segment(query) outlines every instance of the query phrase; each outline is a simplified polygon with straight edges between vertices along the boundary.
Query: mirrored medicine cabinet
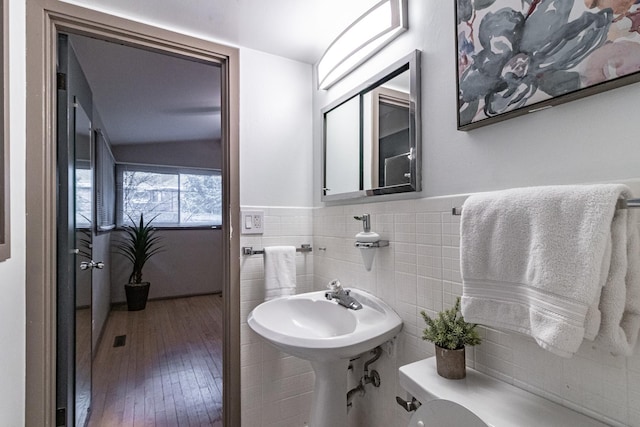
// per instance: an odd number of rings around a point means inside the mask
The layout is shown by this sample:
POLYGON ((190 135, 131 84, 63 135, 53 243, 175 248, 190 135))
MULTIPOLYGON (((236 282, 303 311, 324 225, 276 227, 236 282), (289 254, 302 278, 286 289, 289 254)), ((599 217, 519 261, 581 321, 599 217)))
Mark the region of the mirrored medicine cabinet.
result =
POLYGON ((420 51, 416 50, 387 68, 366 82, 323 109, 323 152, 322 201, 330 201, 396 193, 420 191, 421 186, 420 65, 420 51))

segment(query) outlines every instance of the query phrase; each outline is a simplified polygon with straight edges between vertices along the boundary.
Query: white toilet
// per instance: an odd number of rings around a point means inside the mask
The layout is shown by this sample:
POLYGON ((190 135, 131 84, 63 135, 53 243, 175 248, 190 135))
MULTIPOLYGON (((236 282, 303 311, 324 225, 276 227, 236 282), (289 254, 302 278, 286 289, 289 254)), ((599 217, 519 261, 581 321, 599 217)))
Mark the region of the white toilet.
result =
POLYGON ((429 426, 446 427, 489 427, 486 423, 475 414, 464 407, 452 401, 441 399, 435 399, 427 402, 418 409, 411 419, 409 427, 425 427, 429 426))
POLYGON ((399 370, 400 385, 411 395, 422 403, 411 419, 409 427, 573 427, 607 426, 600 422, 543 398, 468 368, 466 378, 461 380, 449 380, 436 375, 435 358, 431 358, 403 366, 399 370))

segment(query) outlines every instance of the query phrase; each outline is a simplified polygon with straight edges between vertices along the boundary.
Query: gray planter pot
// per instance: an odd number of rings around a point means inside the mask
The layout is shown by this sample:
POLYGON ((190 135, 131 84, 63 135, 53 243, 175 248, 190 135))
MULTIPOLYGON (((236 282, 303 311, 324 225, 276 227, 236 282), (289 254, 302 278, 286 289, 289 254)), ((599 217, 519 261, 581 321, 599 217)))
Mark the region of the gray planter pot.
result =
POLYGON ((437 373, 441 376, 448 379, 463 379, 466 375, 465 352, 465 348, 453 350, 442 348, 436 345, 435 347, 436 359, 437 373))
POLYGON ((144 282, 140 284, 125 284, 125 290, 127 302, 128 310, 131 311, 137 311, 145 309, 150 287, 150 282, 144 282))

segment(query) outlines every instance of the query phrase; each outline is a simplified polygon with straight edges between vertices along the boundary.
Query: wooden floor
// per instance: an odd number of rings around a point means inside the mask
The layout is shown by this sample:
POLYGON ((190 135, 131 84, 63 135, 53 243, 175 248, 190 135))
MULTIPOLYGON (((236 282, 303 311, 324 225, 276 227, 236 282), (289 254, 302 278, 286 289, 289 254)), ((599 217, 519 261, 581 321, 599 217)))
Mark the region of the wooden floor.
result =
POLYGON ((222 298, 218 295, 203 296, 148 302, 145 311, 128 312, 125 307, 111 311, 100 347, 94 360, 93 381, 93 398, 89 427, 146 426, 162 427, 195 426, 209 426, 222 427, 222 298), (114 338, 119 335, 126 335, 126 346, 113 348, 114 338))

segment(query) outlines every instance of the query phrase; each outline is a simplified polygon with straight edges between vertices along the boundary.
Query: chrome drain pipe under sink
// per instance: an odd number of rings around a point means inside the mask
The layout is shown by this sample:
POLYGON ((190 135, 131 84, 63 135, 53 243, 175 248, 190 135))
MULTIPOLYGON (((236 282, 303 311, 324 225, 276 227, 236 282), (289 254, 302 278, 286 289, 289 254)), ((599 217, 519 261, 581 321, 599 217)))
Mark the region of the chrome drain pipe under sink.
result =
POLYGON ((381 382, 379 373, 375 370, 371 370, 369 374, 369 365, 378 360, 382 354, 382 348, 379 346, 371 351, 374 355, 372 358, 365 362, 364 367, 364 374, 361 378, 357 386, 347 392, 347 411, 351 408, 353 404, 352 400, 358 392, 360 396, 364 396, 366 392, 365 386, 372 383, 375 388, 380 387, 381 382))

